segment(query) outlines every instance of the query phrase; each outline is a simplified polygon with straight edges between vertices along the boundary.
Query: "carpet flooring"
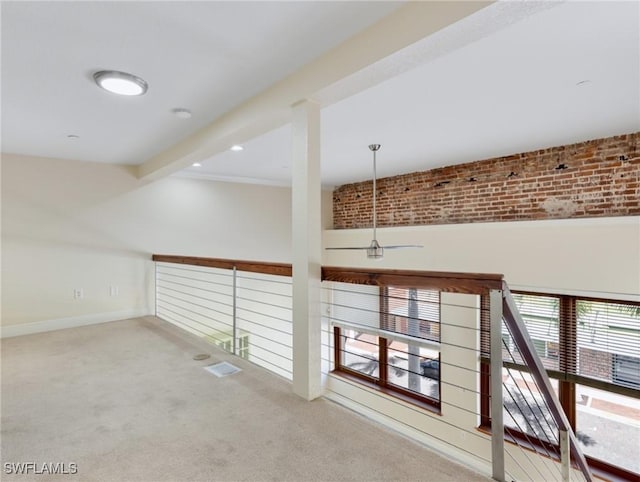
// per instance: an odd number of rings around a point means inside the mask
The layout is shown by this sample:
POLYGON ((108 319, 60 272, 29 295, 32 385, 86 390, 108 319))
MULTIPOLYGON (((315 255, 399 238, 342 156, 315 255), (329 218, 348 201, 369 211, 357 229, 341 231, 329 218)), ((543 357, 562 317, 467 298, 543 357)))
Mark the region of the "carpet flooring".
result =
POLYGON ((152 316, 2 340, 1 480, 168 481, 486 481, 490 480, 325 399, 306 402, 293 394, 289 382, 209 345, 152 316), (220 379, 202 368, 225 359, 243 371, 220 379), (10 474, 21 463, 34 463, 29 475, 10 474), (59 462, 57 470, 78 473, 66 475, 46 475, 59 462), (212 358, 196 362, 192 357, 204 351, 212 358))

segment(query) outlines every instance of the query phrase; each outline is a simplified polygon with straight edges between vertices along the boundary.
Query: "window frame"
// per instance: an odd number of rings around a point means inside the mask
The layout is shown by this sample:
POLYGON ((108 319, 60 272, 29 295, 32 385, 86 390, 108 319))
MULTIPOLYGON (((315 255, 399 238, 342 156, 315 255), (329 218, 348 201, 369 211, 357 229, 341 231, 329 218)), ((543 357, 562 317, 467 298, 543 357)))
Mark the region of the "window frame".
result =
MULTIPOLYGON (((389 367, 388 360, 388 351, 390 344, 388 339, 378 334, 378 377, 372 376, 350 368, 342 363, 342 354, 344 353, 342 328, 334 325, 334 367, 332 373, 352 380, 386 394, 415 405, 437 414, 441 414, 441 367, 438 378, 438 400, 391 383, 388 374, 389 367)), ((379 319, 378 328, 387 329, 389 325, 389 318, 391 314, 389 310, 389 288, 413 289, 413 287, 381 285, 379 289, 379 319)), ((438 304, 441 305, 441 291, 436 289, 430 289, 438 292, 438 304)), ((437 323, 441 324, 441 314, 439 309, 437 323)), ((415 287, 418 291, 428 289, 415 287)), ((438 333, 438 343, 440 343, 440 333, 438 333)), ((441 353, 437 357, 441 363, 441 353)))
MULTIPOLYGON (((559 330, 558 351, 559 371, 547 369, 548 377, 558 380, 558 398, 573 431, 576 432, 576 416, 577 412, 576 385, 584 385, 640 399, 640 389, 634 389, 617 386, 613 383, 592 379, 577 374, 578 352, 578 318, 577 305, 578 301, 613 303, 640 307, 640 303, 624 300, 618 300, 515 290, 511 293, 535 296, 559 298, 559 330)), ((490 402, 490 361, 486 353, 481 357, 480 368, 480 417, 479 430, 490 433, 491 429, 490 402)), ((640 474, 585 454, 587 462, 593 471, 597 474, 624 480, 638 480, 640 474)), ((549 443, 529 434, 525 434, 511 427, 505 427, 506 440, 517 439, 519 444, 527 446, 534 450, 546 447, 549 443)), ((489 295, 481 295, 481 332, 489 333, 490 325, 489 314, 489 295)), ((523 371, 528 371, 524 365, 509 364, 523 371)), ((560 448, 556 445, 552 445, 556 450, 560 448)))

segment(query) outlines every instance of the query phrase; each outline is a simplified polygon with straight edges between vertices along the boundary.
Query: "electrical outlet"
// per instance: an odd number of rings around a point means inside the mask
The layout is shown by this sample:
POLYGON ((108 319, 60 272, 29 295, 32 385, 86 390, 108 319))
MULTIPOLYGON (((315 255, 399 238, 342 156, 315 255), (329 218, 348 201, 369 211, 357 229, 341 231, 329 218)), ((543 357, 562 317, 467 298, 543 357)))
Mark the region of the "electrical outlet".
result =
POLYGON ((119 287, 114 285, 111 285, 110 288, 110 296, 118 296, 119 294, 119 287))
POLYGON ((78 288, 73 290, 73 295, 74 299, 83 299, 84 294, 82 288, 78 288))

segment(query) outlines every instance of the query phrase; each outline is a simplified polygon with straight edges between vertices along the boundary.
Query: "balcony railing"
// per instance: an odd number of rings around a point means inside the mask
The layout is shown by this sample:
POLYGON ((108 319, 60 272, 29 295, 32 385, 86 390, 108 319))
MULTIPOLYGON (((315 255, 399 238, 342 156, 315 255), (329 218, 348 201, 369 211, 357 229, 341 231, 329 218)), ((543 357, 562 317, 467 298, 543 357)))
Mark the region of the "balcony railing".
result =
MULTIPOLYGON (((592 480, 589 468, 501 275, 360 269, 322 267, 322 367, 325 396, 389 424, 438 448, 449 450, 476 467, 490 467, 496 480, 592 480), (524 383, 503 376, 503 320, 521 360, 525 360, 532 376, 524 383), (514 437, 512 431, 504 429, 503 421, 526 420, 529 424, 534 413, 545 425, 537 428, 535 440, 514 437), (490 346, 491 376, 486 378, 482 361, 485 346, 490 346), (490 431, 483 419, 490 419, 490 431)), ((290 380, 293 372, 292 332, 292 282, 290 265, 191 257, 155 255, 157 316, 290 380)), ((532 433, 525 426, 520 433, 532 433)))
POLYGON ((206 258, 154 255, 156 263, 156 315, 232 353, 250 361, 288 379, 292 380, 292 314, 291 267, 287 265, 206 258))

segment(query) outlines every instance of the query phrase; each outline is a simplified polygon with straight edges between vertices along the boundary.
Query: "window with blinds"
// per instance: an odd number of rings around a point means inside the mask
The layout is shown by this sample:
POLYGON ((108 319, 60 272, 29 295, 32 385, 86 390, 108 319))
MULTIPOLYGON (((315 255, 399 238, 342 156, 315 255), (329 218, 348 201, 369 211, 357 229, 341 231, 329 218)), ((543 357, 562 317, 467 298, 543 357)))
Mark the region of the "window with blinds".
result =
MULTIPOLYGON (((636 304, 585 299, 571 296, 559 296, 524 293, 512 293, 536 351, 552 377, 603 387, 601 382, 640 391, 640 306, 636 304)), ((516 347, 503 324, 503 361, 519 364, 523 363, 516 347)), ((488 313, 481 312, 482 328, 482 349, 484 357, 489 355, 488 330, 488 313)))
POLYGON ((440 291, 404 287, 363 285, 334 282, 332 287, 331 320, 334 325, 335 361, 336 371, 353 375, 371 383, 372 387, 381 389, 407 400, 423 402, 431 407, 439 408, 440 394, 440 291))
MULTIPOLYGON (((535 349, 542 361, 544 366, 549 370, 559 370, 560 362, 559 352, 560 338, 560 301, 558 297, 523 294, 513 294, 519 312, 524 320, 535 349)), ((511 350, 511 341, 509 338, 503 347, 503 352, 511 350)), ((512 361, 508 353, 504 353, 502 358, 506 361, 512 361)), ((503 337, 509 337, 508 332, 503 327, 503 337)), ((513 351, 517 352, 514 347, 513 351)))
MULTIPOLYGON (((637 480, 640 475, 640 459, 637 455, 637 442, 640 436, 640 409, 637 404, 640 397, 640 304, 615 300, 589 299, 575 296, 528 293, 512 293, 533 345, 547 370, 565 413, 591 466, 622 480, 637 480)), ((544 422, 544 415, 537 413, 534 407, 523 400, 517 387, 528 382, 530 376, 519 351, 505 325, 503 323, 502 340, 503 374, 512 378, 504 387, 505 424, 514 436, 521 435, 542 447, 546 444, 556 445, 557 436, 534 424, 526 425, 533 420, 544 422), (518 419, 517 411, 525 415, 518 419)), ((491 426, 489 383, 490 332, 489 297, 484 295, 481 299, 481 348, 483 359, 481 370, 481 426, 491 426)))
POLYGON ((440 341, 440 295, 439 291, 411 288, 387 287, 383 295, 383 309, 382 328, 387 330, 433 341, 440 341))
POLYGON ((602 380, 617 385, 629 388, 640 389, 640 307, 632 305, 595 301, 580 300, 576 301, 577 327, 577 334, 576 353, 571 353, 576 359, 575 374, 584 377, 602 380))

